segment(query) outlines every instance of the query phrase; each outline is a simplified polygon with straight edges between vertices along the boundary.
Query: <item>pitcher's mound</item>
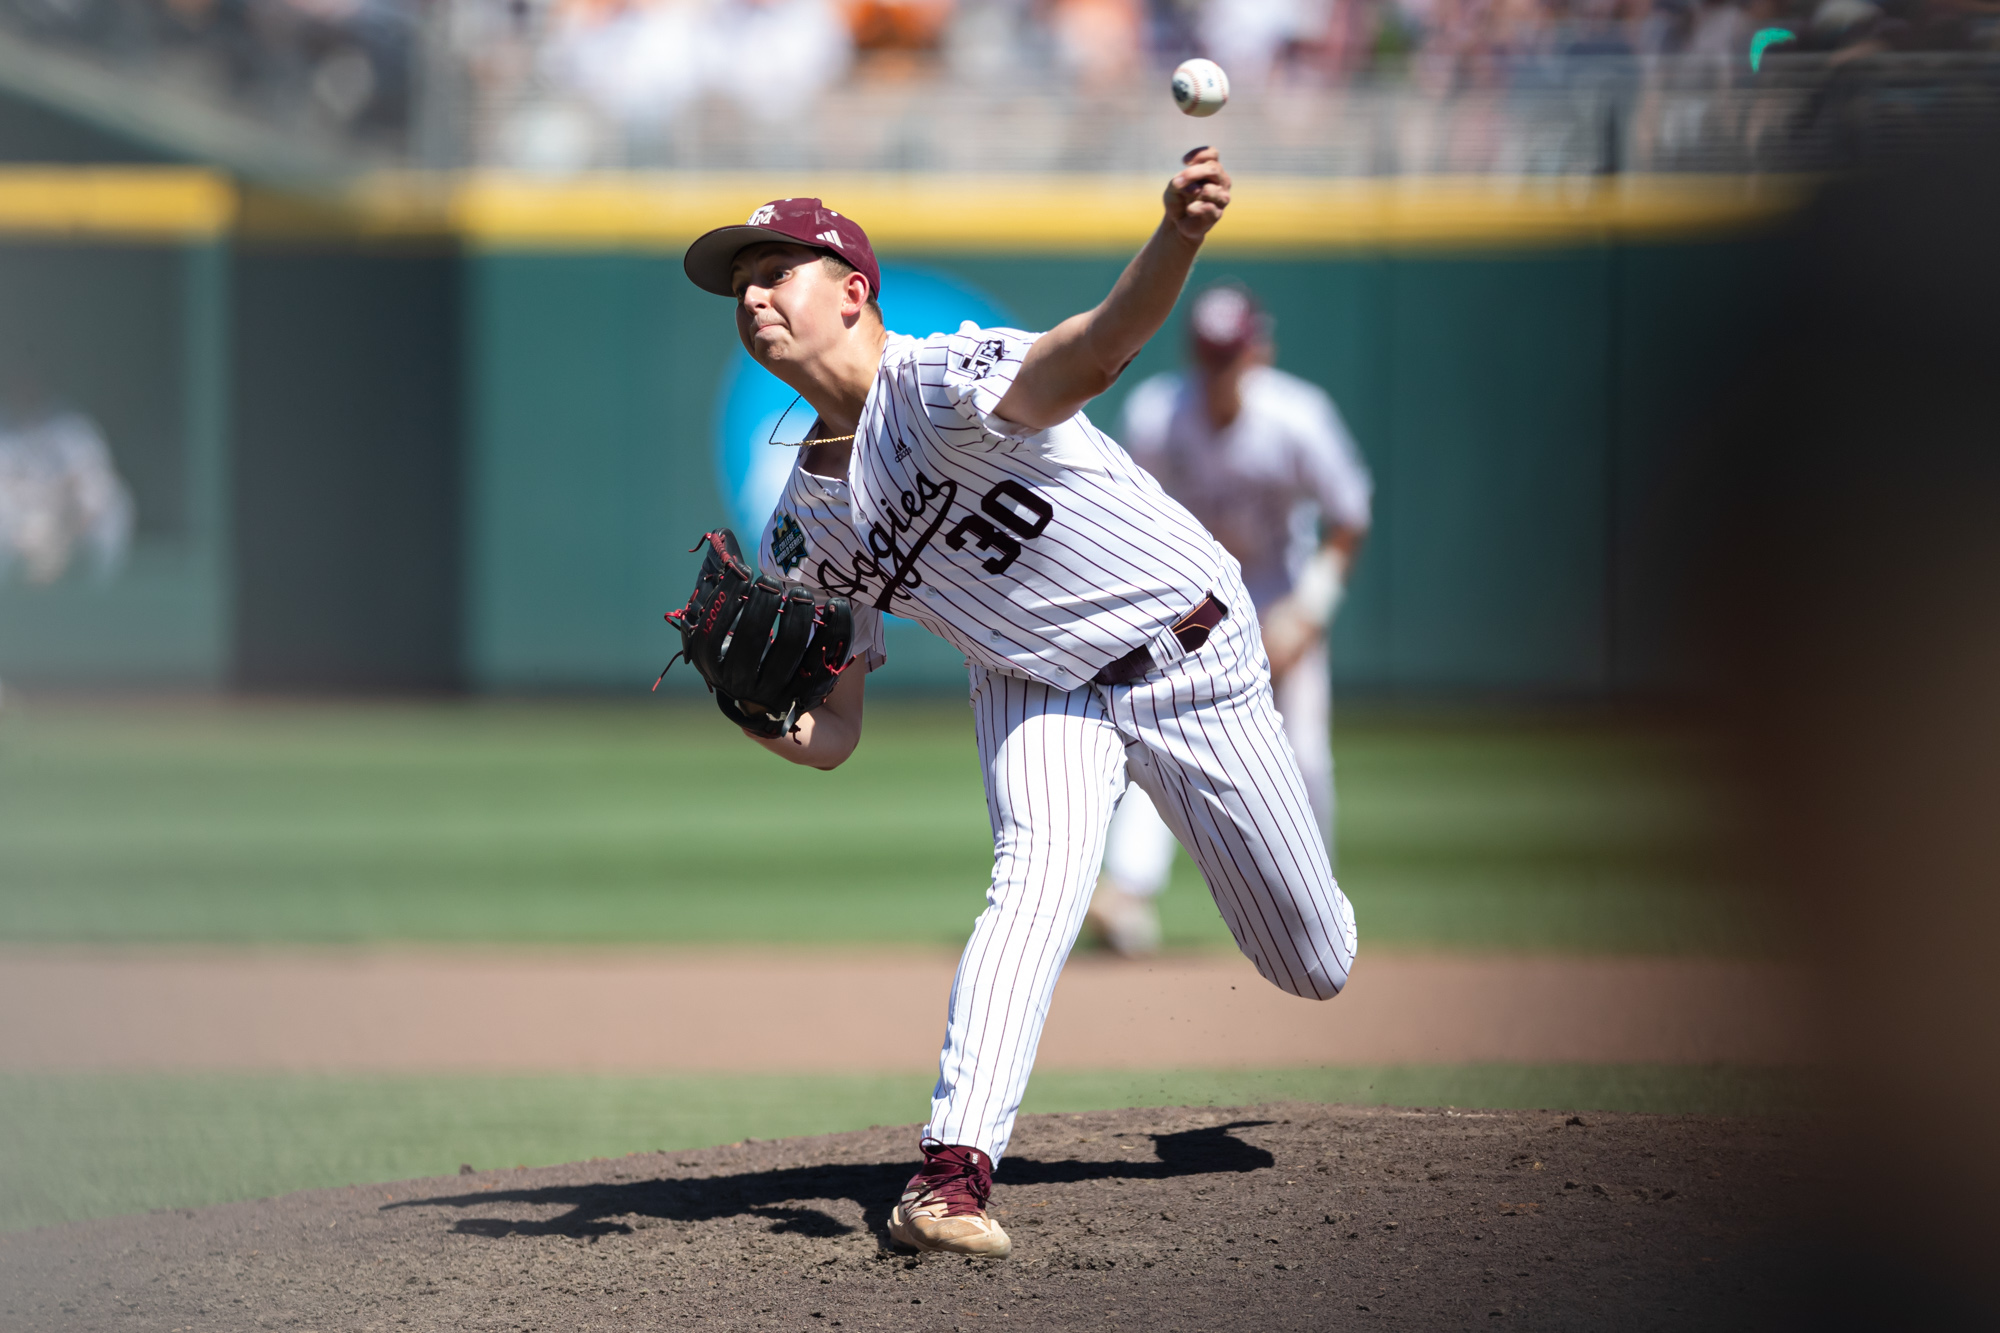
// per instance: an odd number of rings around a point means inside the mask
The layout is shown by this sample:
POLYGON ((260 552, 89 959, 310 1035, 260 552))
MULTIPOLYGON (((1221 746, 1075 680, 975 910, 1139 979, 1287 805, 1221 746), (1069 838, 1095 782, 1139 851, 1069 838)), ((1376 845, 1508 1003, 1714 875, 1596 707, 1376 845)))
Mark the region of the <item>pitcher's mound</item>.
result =
POLYGON ((1798 1126, 1779 1121, 1524 1112, 1413 1111, 1284 1104, 1252 1108, 1144 1110, 1022 1118, 993 1202, 1016 1247, 1009 1261, 902 1255, 885 1248, 887 1211, 916 1163, 915 1130, 903 1128, 324 1191, 0 1237, 0 1322, 10 1329, 580 1330, 585 1329, 1059 1329, 1318 1330, 1387 1321, 1411 1328, 1711 1328, 1768 1324, 1784 1280, 1783 1222, 1805 1158, 1798 1126))

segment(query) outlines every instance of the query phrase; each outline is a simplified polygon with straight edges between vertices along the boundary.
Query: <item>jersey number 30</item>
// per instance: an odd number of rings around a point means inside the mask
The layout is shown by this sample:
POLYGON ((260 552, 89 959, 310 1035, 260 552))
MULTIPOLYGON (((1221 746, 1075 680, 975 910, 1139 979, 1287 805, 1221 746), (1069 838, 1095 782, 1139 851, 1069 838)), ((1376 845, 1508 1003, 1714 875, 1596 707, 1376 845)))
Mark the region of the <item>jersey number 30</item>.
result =
POLYGON ((1054 509, 1048 502, 1018 482, 1008 479, 1000 482, 982 497, 979 508, 994 521, 976 514, 968 514, 946 535, 946 544, 953 550, 963 550, 969 536, 975 542, 977 550, 994 552, 981 565, 990 575, 1002 574, 1021 554, 1020 540, 1031 539, 1041 534, 1054 516, 1054 509))

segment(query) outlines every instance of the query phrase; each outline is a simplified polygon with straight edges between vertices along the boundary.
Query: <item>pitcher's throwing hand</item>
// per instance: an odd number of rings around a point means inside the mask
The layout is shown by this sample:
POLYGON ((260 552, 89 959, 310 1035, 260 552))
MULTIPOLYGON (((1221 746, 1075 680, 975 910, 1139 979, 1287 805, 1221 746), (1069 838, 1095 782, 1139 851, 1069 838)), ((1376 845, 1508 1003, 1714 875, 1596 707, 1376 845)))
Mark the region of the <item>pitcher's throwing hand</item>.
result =
POLYGON ((1170 182, 1165 194, 1166 217, 1184 238, 1199 243, 1219 221, 1230 200, 1231 180, 1215 149, 1206 146, 1189 151, 1184 158, 1184 168, 1170 182))

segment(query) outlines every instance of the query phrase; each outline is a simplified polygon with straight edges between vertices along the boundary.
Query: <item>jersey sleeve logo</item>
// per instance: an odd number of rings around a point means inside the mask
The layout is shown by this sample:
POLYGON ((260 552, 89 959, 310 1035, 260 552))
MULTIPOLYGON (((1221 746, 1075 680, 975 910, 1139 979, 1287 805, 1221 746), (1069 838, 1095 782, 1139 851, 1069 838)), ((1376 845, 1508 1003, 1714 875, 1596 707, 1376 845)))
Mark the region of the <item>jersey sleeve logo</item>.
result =
POLYGON ((971 351, 956 353, 957 369, 975 380, 987 376, 1005 356, 1006 346, 1003 340, 996 338, 980 342, 971 351))
POLYGON ((802 561, 807 551, 807 539, 797 519, 786 511, 777 515, 776 525, 772 540, 772 552, 774 563, 781 572, 790 575, 802 561))

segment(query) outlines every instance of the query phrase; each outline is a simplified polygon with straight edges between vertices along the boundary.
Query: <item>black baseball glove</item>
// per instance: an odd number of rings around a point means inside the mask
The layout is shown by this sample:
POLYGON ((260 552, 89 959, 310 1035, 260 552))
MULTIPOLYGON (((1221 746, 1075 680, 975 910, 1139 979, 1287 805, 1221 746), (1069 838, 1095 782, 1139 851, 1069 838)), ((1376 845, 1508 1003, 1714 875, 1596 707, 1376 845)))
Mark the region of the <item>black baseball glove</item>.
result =
POLYGON ((688 605, 665 616, 683 634, 681 652, 708 684, 726 718, 762 737, 777 738, 796 730, 798 718, 824 702, 847 664, 853 631, 850 601, 758 574, 746 565, 733 532, 723 529, 705 534, 706 556, 688 605))

